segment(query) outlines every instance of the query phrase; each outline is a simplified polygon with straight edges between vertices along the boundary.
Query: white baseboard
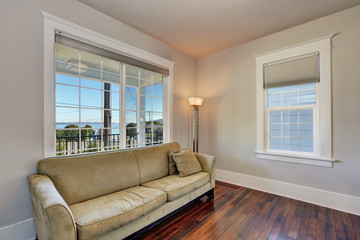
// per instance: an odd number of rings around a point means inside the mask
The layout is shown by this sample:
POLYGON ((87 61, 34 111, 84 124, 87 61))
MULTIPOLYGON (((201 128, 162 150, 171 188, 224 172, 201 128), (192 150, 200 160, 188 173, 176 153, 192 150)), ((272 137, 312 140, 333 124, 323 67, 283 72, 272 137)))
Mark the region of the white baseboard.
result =
POLYGON ((0 239, 3 240, 32 240, 36 239, 36 234, 33 221, 33 218, 31 218, 26 220, 10 225, 0 228, 0 239))
POLYGON ((327 191, 319 189, 279 181, 263 178, 217 169, 216 172, 216 179, 222 181, 258 190, 306 202, 350 213, 357 215, 360 215, 360 198, 339 193, 327 191))

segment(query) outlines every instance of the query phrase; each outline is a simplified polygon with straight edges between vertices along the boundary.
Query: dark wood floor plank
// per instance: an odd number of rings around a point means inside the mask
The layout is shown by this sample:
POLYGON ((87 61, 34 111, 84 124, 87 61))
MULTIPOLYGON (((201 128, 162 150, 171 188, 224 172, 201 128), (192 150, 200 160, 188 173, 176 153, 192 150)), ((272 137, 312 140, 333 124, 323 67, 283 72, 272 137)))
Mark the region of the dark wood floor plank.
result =
POLYGON ((255 240, 275 239, 280 240, 310 239, 327 240, 339 240, 343 239, 356 240, 360 240, 360 216, 358 216, 287 198, 242 187, 223 185, 219 183, 215 188, 215 199, 210 199, 206 197, 201 199, 193 205, 137 238, 143 240, 178 240, 182 239, 191 240, 202 240, 213 239, 230 240, 234 239, 255 240))
POLYGON ((237 192, 235 191, 228 191, 216 199, 218 200, 215 202, 213 200, 209 200, 215 203, 211 205, 208 204, 201 208, 196 211, 192 211, 192 213, 183 216, 175 222, 177 224, 173 224, 168 227, 169 228, 163 229, 154 234, 154 236, 158 237, 158 239, 171 239, 175 238, 176 235, 181 233, 184 229, 198 225, 197 218, 195 217, 202 215, 204 215, 215 209, 221 208, 223 206, 230 200, 236 196, 237 192), (171 226, 176 226, 176 228, 172 228, 171 226))
POLYGON ((296 239, 298 234, 301 222, 301 219, 304 212, 305 203, 300 201, 301 202, 298 202, 295 212, 295 214, 290 228, 288 236, 289 239, 296 239))
POLYGON ((326 232, 327 240, 336 240, 335 224, 334 215, 334 210, 330 209, 326 209, 326 232))
POLYGON ((341 212, 343 219, 344 226, 345 230, 346 238, 349 239, 356 239, 356 237, 353 224, 351 219, 350 214, 342 212, 341 212))
POLYGON ((288 214, 286 216, 285 220, 282 225, 281 229, 278 235, 278 240, 286 240, 288 237, 289 232, 295 215, 296 209, 298 202, 299 201, 294 200, 290 200, 292 201, 291 204, 288 214))
POLYGON ((280 197, 279 202, 272 213, 271 214, 269 218, 264 221, 263 225, 258 224, 257 227, 261 232, 257 238, 257 240, 262 240, 267 238, 273 227, 280 213, 282 212, 285 205, 284 205, 286 198, 284 198, 280 197))
POLYGON ((336 235, 337 240, 346 240, 346 236, 345 229, 343 221, 343 218, 341 212, 334 210, 335 229, 336 235))
POLYGON ((222 239, 224 234, 231 226, 235 228, 239 223, 243 221, 247 214, 247 209, 253 204, 254 200, 258 198, 261 194, 259 192, 251 190, 243 199, 243 201, 235 201, 231 203, 232 207, 220 220, 219 224, 218 224, 211 228, 206 232, 202 234, 199 238, 199 240, 205 240, 210 238, 215 239, 222 239))
POLYGON ((354 230, 357 240, 360 240, 360 216, 355 216, 357 215, 350 214, 350 218, 351 218, 354 229, 354 230))
POLYGON ((305 203, 304 211, 300 224, 299 232, 297 238, 299 240, 301 240, 306 239, 307 235, 307 230, 308 232, 310 218, 311 210, 311 204, 307 203, 305 203))
POLYGON ((233 221, 226 229, 217 239, 225 239, 223 240, 232 239, 244 239, 242 238, 237 236, 236 228, 244 222, 245 222, 248 217, 254 213, 258 208, 257 203, 265 199, 267 195, 263 192, 254 191, 254 195, 251 200, 250 198, 248 201, 248 205, 238 214, 238 218, 237 215, 233 215, 232 219, 233 221))
POLYGON ((318 209, 318 219, 317 224, 316 239, 326 239, 326 208, 324 207, 319 206, 318 209))
MULTIPOLYGON (((215 229, 218 233, 220 230, 221 226, 218 226, 224 221, 221 221, 221 217, 222 219, 226 214, 228 218, 229 217, 228 213, 235 209, 231 203, 230 201, 226 206, 220 209, 215 211, 207 216, 207 217, 197 229, 183 236, 184 239, 197 239, 206 232, 211 232, 212 229, 215 229)), ((235 197, 237 198, 235 199, 242 199, 250 192, 246 189, 244 188, 239 190, 239 195, 235 197)))
POLYGON ((318 206, 314 205, 312 205, 311 208, 310 220, 308 230, 306 239, 309 240, 315 240, 317 236, 317 231, 318 213, 318 206))
POLYGON ((273 210, 277 205, 279 198, 272 194, 266 194, 266 199, 257 203, 257 205, 258 209, 253 213, 255 214, 249 214, 247 218, 244 222, 244 223, 238 226, 234 232, 234 237, 238 237, 244 239, 252 240, 257 238, 260 233, 259 229, 255 227, 257 226, 257 225, 261 220, 268 217, 266 216, 271 215, 271 214, 273 210))
POLYGON ((287 215, 289 211, 290 211, 292 207, 295 208, 296 202, 296 201, 291 199, 285 198, 284 208, 282 210, 276 220, 271 230, 271 231, 266 239, 269 240, 274 240, 278 238, 279 234, 284 223, 287 215))

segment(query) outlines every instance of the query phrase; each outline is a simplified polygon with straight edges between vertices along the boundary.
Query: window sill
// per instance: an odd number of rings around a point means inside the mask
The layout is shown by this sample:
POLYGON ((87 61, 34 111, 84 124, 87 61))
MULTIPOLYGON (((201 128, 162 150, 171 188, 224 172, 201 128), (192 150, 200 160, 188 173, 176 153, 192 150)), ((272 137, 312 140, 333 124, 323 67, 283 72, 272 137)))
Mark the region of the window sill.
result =
POLYGON ((312 156, 302 156, 286 154, 278 153, 273 153, 257 151, 256 153, 255 151, 256 157, 256 158, 261 159, 272 160, 276 161, 289 162, 293 163, 309 165, 327 167, 331 168, 333 166, 334 160, 325 158, 321 158, 312 156))

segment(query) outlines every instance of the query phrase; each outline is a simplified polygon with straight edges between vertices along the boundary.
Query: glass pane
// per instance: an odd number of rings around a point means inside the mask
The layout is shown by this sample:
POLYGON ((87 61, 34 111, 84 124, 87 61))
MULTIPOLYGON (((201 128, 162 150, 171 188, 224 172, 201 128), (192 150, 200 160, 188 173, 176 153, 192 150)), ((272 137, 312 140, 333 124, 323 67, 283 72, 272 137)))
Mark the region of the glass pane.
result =
POLYGON ((120 85, 118 84, 111 84, 111 91, 120 92, 120 85))
POLYGON ((316 90, 312 90, 308 91, 300 91, 299 94, 299 99, 300 103, 299 104, 303 105, 312 104, 316 104, 316 90))
MULTIPOLYGON (((137 129, 138 133, 138 142, 139 146, 145 146, 146 144, 147 139, 146 136, 146 130, 149 130, 144 128, 143 128, 139 128, 137 129)), ((151 133, 151 127, 150 129, 150 135, 151 133)))
POLYGON ((79 86, 79 79, 78 77, 74 77, 60 74, 56 74, 56 83, 60 83, 72 85, 77 86, 79 86))
POLYGON ((85 79, 81 79, 81 86, 84 87, 92 88, 101 90, 101 83, 100 81, 85 79))
POLYGON ((103 71, 110 73, 116 74, 119 75, 120 73, 121 63, 107 58, 103 58, 103 71))
POLYGON ((292 92, 297 92, 298 86, 299 85, 292 85, 294 86, 290 86, 282 87, 282 91, 283 93, 292 92))
POLYGON ((104 72, 103 73, 103 80, 110 83, 115 83, 120 84, 120 76, 119 74, 115 74, 104 72))
POLYGON ((66 126, 71 125, 75 125, 77 128, 79 125, 79 108, 66 108, 56 107, 56 129, 64 129, 66 126))
POLYGON ((154 78, 153 85, 153 96, 158 97, 163 97, 163 87, 162 76, 163 75, 157 74, 161 76, 161 79, 155 80, 154 78))
POLYGON ((163 112, 163 99, 157 98, 153 98, 153 111, 156 112, 163 112))
POLYGON ((131 77, 139 78, 139 68, 134 66, 128 65, 126 65, 126 76, 133 76, 131 77))
POLYGON ((63 73, 75 76, 79 76, 80 69, 79 68, 78 64, 70 62, 71 63, 63 62, 56 61, 56 72, 61 73, 63 73))
POLYGON ((270 88, 266 91, 268 91, 268 94, 272 94, 281 93, 281 88, 270 88))
POLYGON ((270 129, 270 135, 271 137, 276 136, 281 137, 281 125, 279 124, 271 124, 270 129))
POLYGON ((111 111, 111 127, 114 128, 119 128, 120 126, 120 112, 118 110, 115 110, 111 111))
POLYGON ((305 152, 313 152, 313 139, 304 139, 300 138, 300 151, 305 152))
POLYGON ((281 123, 281 111, 271 111, 269 112, 270 118, 270 123, 281 123))
POLYGON ((155 125, 162 126, 163 124, 163 114, 161 113, 153 113, 153 125, 155 125))
POLYGON ((131 146, 129 147, 134 147, 138 146, 138 132, 137 128, 126 128, 126 145, 131 146))
POLYGON ((86 69, 82 68, 80 71, 82 77, 85 77, 93 79, 101 80, 101 71, 99 70, 87 68, 89 69, 86 69))
POLYGON ((153 142, 162 143, 163 141, 163 128, 162 126, 158 126, 154 125, 153 130, 153 142))
POLYGON ((141 80, 140 93, 140 94, 150 96, 152 96, 152 85, 150 81, 147 81, 141 80))
POLYGON ((137 103, 136 99, 137 99, 136 95, 128 94, 126 94, 126 110, 135 110, 136 112, 137 108, 137 103))
POLYGON ((77 87, 68 86, 60 85, 56 85, 56 105, 67 106, 74 106, 78 107, 79 105, 79 88, 77 87))
POLYGON ((140 110, 143 111, 152 111, 152 98, 150 97, 141 96, 140 99, 140 110))
POLYGON ((297 138, 283 138, 283 150, 290 151, 299 151, 299 139, 297 138))
POLYGON ((126 113, 126 121, 127 127, 136 127, 137 119, 136 112, 128 111, 126 113))
POLYGON ((67 129, 63 130, 57 130, 56 133, 56 152, 62 152, 62 153, 56 155, 66 155, 70 153, 80 153, 79 151, 80 147, 79 142, 79 130, 73 130, 67 129))
POLYGON ((298 137, 298 124, 283 124, 283 136, 292 137, 298 137))
POLYGON ((101 117, 102 111, 100 110, 86 109, 82 109, 81 112, 81 127, 83 127, 86 125, 92 125, 92 127, 94 127, 98 128, 99 126, 102 127, 101 121, 101 117))
POLYGON ((152 72, 151 71, 139 68, 140 72, 140 78, 142 79, 151 81, 152 76, 152 72))
POLYGON ((303 84, 299 85, 299 89, 300 91, 303 90, 310 90, 314 89, 315 91, 316 87, 316 83, 311 83, 309 84, 303 84))
POLYGON ((268 106, 269 108, 273 107, 277 107, 281 106, 281 95, 279 94, 269 94, 268 97, 268 106))
POLYGON ((120 94, 115 92, 110 92, 111 98, 111 106, 109 106, 113 109, 120 109, 120 94))
POLYGON ((96 132, 92 127, 90 124, 86 124, 81 130, 81 141, 86 141, 86 140, 88 141, 95 136, 96 132))
POLYGON ((136 88, 134 87, 126 86, 126 93, 136 94, 136 88))
POLYGON ((311 109, 304 109, 306 110, 301 110, 299 111, 300 117, 300 122, 303 123, 312 123, 313 121, 313 110, 311 109))
POLYGON ((140 112, 140 120, 139 127, 145 128, 143 127, 147 126, 151 126, 152 124, 152 112, 140 112))
POLYGON ((81 89, 81 105, 84 107, 94 107, 101 108, 101 91, 97 90, 82 88, 81 89))
POLYGON ((58 60, 64 62, 69 62, 67 61, 72 60, 78 62, 79 62, 79 50, 73 48, 58 44, 55 44, 56 54, 56 60, 58 60))
POLYGON ((300 124, 300 137, 308 137, 312 138, 313 136, 313 125, 311 124, 300 124))
POLYGON ((279 137, 271 137, 270 140, 270 144, 272 144, 279 145, 281 149, 282 139, 279 137))
POLYGON ((297 123, 298 121, 298 111, 296 110, 287 110, 283 111, 283 122, 286 123, 297 123))
POLYGON ((90 69, 97 70, 101 70, 101 57, 97 55, 96 55, 86 52, 81 51, 80 53, 81 55, 81 63, 83 64, 82 68, 90 70, 90 69))
POLYGON ((291 106, 298 105, 298 93, 296 92, 292 92, 290 93, 283 93, 283 104, 281 105, 286 106, 291 106))

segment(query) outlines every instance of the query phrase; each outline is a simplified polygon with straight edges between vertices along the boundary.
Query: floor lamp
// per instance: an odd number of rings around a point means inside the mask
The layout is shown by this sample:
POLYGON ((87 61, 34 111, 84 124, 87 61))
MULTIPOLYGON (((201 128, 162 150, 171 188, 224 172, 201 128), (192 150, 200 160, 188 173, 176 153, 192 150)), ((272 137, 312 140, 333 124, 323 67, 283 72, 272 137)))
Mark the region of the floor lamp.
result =
POLYGON ((203 98, 193 97, 191 97, 187 99, 192 107, 193 105, 193 152, 198 152, 198 148, 199 130, 199 110, 198 108, 202 105, 203 101, 203 98))

